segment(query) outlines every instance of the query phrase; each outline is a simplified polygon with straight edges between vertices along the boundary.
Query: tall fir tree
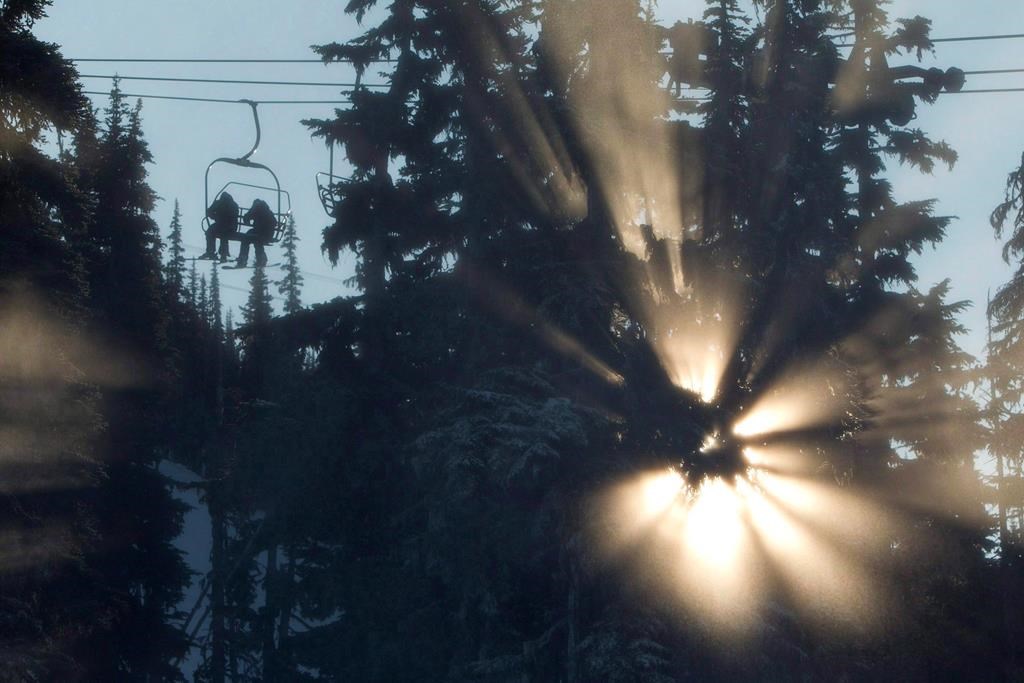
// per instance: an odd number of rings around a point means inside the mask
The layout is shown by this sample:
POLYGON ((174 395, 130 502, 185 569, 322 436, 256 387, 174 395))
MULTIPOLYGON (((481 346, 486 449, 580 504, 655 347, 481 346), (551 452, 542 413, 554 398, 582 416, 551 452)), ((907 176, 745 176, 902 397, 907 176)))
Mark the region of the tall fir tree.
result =
POLYGON ((55 46, 32 35, 33 24, 44 16, 50 2, 37 0, 0 6, 0 176, 0 403, 4 405, 3 476, 7 483, 0 508, 3 527, 22 540, 6 552, 0 578, 4 617, 0 626, 0 657, 5 677, 15 680, 76 680, 90 673, 75 656, 112 611, 102 578, 91 565, 104 540, 96 532, 97 514, 81 493, 101 484, 104 475, 100 447, 103 417, 97 385, 111 377, 87 369, 88 356, 80 357, 86 333, 87 282, 81 256, 72 246, 87 214, 87 204, 61 162, 44 152, 51 135, 77 131, 90 124, 90 112, 74 69, 55 46))
POLYGON ((209 329, 212 325, 211 307, 210 309, 208 290, 206 275, 203 274, 199 277, 196 301, 197 310, 204 327, 209 329))
POLYGON ((214 343, 219 347, 224 343, 224 331, 223 308, 222 304, 218 268, 216 263, 211 265, 210 282, 210 323, 213 334, 214 343))
POLYGON ((250 290, 246 304, 242 308, 242 316, 246 331, 242 346, 243 357, 242 361, 243 377, 243 384, 252 395, 259 396, 265 387, 268 372, 273 361, 271 353, 271 329, 270 324, 273 314, 269 289, 269 282, 263 267, 257 265, 249 282, 250 290))
POLYGON ((990 219, 997 238, 1004 238, 1003 260, 1017 266, 1009 282, 1000 287, 990 301, 988 312, 991 326, 988 367, 991 401, 992 442, 989 447, 996 457, 999 477, 1008 477, 1008 481, 999 481, 998 485, 1008 489, 1000 499, 1000 525, 1003 544, 1007 546, 1020 546, 1024 532, 1019 525, 1024 508, 1024 497, 1013 494, 1013 485, 1007 483, 1024 475, 1024 451, 1021 447, 1020 413, 1024 403, 1024 384, 1021 380, 1024 363, 1024 154, 1020 166, 1007 176, 1004 201, 995 208, 990 219), (1017 522, 1012 536, 1006 521, 1017 522))
POLYGON ((1007 677, 1019 676, 1024 664, 1024 660, 1013 646, 1024 632, 1024 620, 1014 607, 1024 595, 1024 451, 1021 446, 1024 433, 1024 345, 1024 154, 1019 168, 1010 172, 1006 180, 1004 200, 992 212, 990 221, 997 237, 1004 239, 1003 260, 1016 267, 1009 281, 1000 287, 988 305, 989 329, 986 387, 989 393, 986 417, 990 428, 987 449, 995 459, 995 472, 991 479, 995 493, 996 520, 999 542, 1000 589, 1008 655, 1007 677))
POLYGON ((107 631, 95 638, 83 655, 96 678, 172 676, 174 659, 184 648, 184 636, 173 623, 188 575, 182 555, 172 543, 180 531, 185 507, 173 497, 168 480, 159 471, 159 444, 166 436, 162 392, 171 376, 167 303, 162 284, 159 230, 151 216, 157 197, 146 181, 152 157, 142 131, 141 104, 130 109, 115 82, 101 126, 77 137, 75 164, 78 183, 91 200, 92 212, 77 243, 85 255, 90 285, 90 304, 95 329, 107 339, 111 351, 137 381, 105 392, 108 449, 107 478, 94 497, 100 516, 99 529, 114 552, 103 554, 101 570, 110 580, 110 590, 121 596, 107 631))
POLYGON ((226 361, 229 367, 233 367, 237 366, 238 359, 237 350, 237 344, 235 338, 235 331, 232 308, 228 308, 225 317, 224 331, 225 345, 226 361))
POLYGON ((284 298, 282 310, 287 316, 302 311, 301 294, 303 279, 299 266, 297 252, 297 244, 299 239, 296 232, 294 217, 289 214, 280 247, 284 250, 284 262, 282 268, 284 272, 284 276, 277 284, 278 291, 284 298))
POLYGON ((182 226, 179 202, 175 199, 173 212, 169 230, 167 245, 167 258, 163 272, 163 277, 175 301, 179 301, 185 292, 186 278, 186 268, 183 243, 182 242, 182 226))
POLYGON ((198 275, 197 270, 196 261, 194 258, 190 267, 188 284, 189 302, 193 310, 198 310, 199 301, 198 288, 198 275))
MULTIPOLYGON (((2 80, 21 89, 24 103, 3 117, 16 136, 4 135, 5 144, 15 143, 6 159, 34 161, 26 168, 29 186, 48 193, 48 225, 30 228, 31 223, 4 212, 4 220, 37 231, 38 238, 55 229, 62 233, 64 244, 80 255, 78 313, 68 309, 60 315, 69 324, 78 319, 80 336, 100 332, 108 345, 122 345, 111 361, 110 371, 138 378, 129 356, 146 359, 159 374, 162 329, 159 302, 159 241, 148 215, 154 197, 145 182, 145 165, 150 159, 142 137, 138 110, 128 112, 120 102, 113 102, 102 135, 84 109, 76 87, 66 81, 75 74, 53 47, 35 41, 29 30, 47 3, 31 2, 0 8, 4 49, 15 49, 19 57, 3 60, 8 70, 2 80), (61 170, 32 148, 45 126, 76 133, 76 152, 63 154, 61 170), (125 270, 125 281, 134 289, 115 307, 107 255, 137 257, 134 267, 125 270), (127 193, 103 192, 104 171, 115 165, 125 177, 127 193), (34 82, 47 84, 45 91, 27 98, 34 82), (29 138, 18 139, 18 127, 28 124, 29 138), (132 326, 137 312, 146 331, 132 326), (52 113, 29 115, 35 106, 52 113), (78 185, 68 193, 70 178, 78 185), (112 206, 121 200, 120 213, 112 206)), ((93 400, 103 400, 103 467, 94 462, 92 475, 82 468, 73 478, 81 483, 68 489, 69 518, 87 526, 91 545, 80 545, 81 535, 72 527, 63 532, 68 540, 57 547, 75 551, 74 562, 90 579, 78 581, 77 598, 64 595, 65 606, 89 615, 86 629, 37 597, 36 605, 50 611, 63 635, 49 635, 45 620, 34 625, 37 636, 6 652, 15 655, 5 663, 6 673, 14 678, 81 680, 158 676, 168 681, 179 678, 169 661, 182 645, 180 636, 171 624, 185 574, 184 563, 170 544, 180 527, 182 508, 172 500, 164 478, 152 469, 153 459, 137 438, 148 430, 147 415, 125 398, 135 390, 131 382, 111 382, 109 377, 95 377, 100 392, 78 392, 80 409, 87 412, 93 400), (52 639, 50 647, 40 648, 39 638, 52 639)), ((39 246, 31 250, 33 258, 50 272, 44 298, 57 301, 73 292, 58 280, 72 262, 39 246)), ((90 422, 85 414, 76 417, 79 427, 62 431, 67 444, 80 452, 69 463, 88 456, 90 444, 77 433, 90 422)), ((66 570, 34 567, 39 576, 58 583, 66 570)), ((21 269, 8 263, 3 266, 4 275, 16 275, 21 269)), ((25 507, 38 520, 45 520, 46 512, 25 507)), ((19 592, 30 599, 33 587, 23 584, 19 592)), ((20 249, 4 246, 5 255, 16 256, 20 249)), ((111 357, 111 348, 88 352, 111 357)), ((25 196, 20 203, 29 210, 34 204, 25 196)), ((59 340, 40 340, 41 348, 59 340)), ((47 353, 64 355, 55 347, 47 353)))

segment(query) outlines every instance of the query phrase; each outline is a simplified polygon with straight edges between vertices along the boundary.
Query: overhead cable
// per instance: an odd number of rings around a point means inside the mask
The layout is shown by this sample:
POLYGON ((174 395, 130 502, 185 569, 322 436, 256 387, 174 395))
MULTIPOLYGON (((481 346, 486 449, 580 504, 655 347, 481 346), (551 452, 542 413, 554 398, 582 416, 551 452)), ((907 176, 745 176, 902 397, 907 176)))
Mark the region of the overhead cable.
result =
POLYGON ((326 82, 294 81, 277 81, 255 80, 193 78, 179 77, 158 77, 87 74, 79 74, 79 78, 115 79, 124 80, 179 82, 228 84, 257 85, 315 86, 334 87, 360 87, 377 88, 390 87, 386 84, 366 84, 326 82))
MULTIPOLYGON (((1024 33, 1016 34, 1004 34, 992 35, 970 36, 960 36, 940 38, 934 38, 930 39, 930 43, 958 42, 971 41, 1001 40, 1006 39, 1017 39, 1024 38, 1024 33)), ((838 43, 837 47, 853 47, 854 43, 838 43)), ((850 37, 855 34, 848 34, 844 37, 850 37)))
POLYGON ((957 92, 943 92, 942 95, 970 94, 993 93, 1001 93, 1024 92, 1024 87, 1020 87, 1016 88, 1001 88, 979 89, 962 90, 957 92))
MULTIPOLYGON (((299 269, 299 271, 302 275, 322 280, 341 284, 345 284, 345 279, 299 269)), ((187 243, 183 243, 183 246, 190 251, 193 251, 201 253, 205 252, 205 248, 200 246, 187 243)), ((247 290, 243 290, 237 287, 232 288, 242 291, 249 291, 247 290)), ((283 265, 280 269, 284 270, 283 265)), ((227 286, 222 284, 221 286, 227 286)))
MULTIPOLYGON (((352 60, 343 60, 303 59, 252 59, 210 58, 70 58, 66 61, 77 62, 131 63, 257 63, 261 64, 272 63, 314 63, 318 64, 345 63, 350 63, 352 60)), ((369 64, 376 63, 395 63, 396 59, 379 58, 365 61, 369 64)))
MULTIPOLYGON (((121 92, 122 97, 133 98, 197 102, 237 104, 241 101, 236 99, 229 99, 130 93, 121 92)), ((271 100, 251 100, 258 104, 265 105, 341 105, 354 103, 350 99, 316 100, 295 100, 273 99, 271 100)), ((941 95, 1004 93, 1023 92, 1024 88, 992 88, 988 89, 973 89, 956 92, 942 92, 941 95)), ((698 101, 708 101, 712 97, 706 96, 686 97, 675 98, 677 102, 698 101)), ((82 91, 83 94, 95 96, 109 96, 110 92, 96 91, 82 91)))
POLYGON ((949 42, 976 41, 1010 39, 1017 39, 1024 38, 1024 33, 1019 33, 1015 34, 988 35, 976 36, 967 36, 930 39, 932 43, 949 42))
MULTIPOLYGON (((128 98, 157 99, 202 102, 223 103, 238 104, 242 100, 236 99, 210 98, 132 93, 121 92, 122 96, 128 98)), ((320 100, 282 100, 252 100, 259 104, 287 104, 291 105, 304 104, 351 104, 351 100, 346 99, 320 100)), ((111 92, 95 91, 81 91, 85 95, 109 96, 111 92)))
POLYGON ((976 70, 965 71, 964 75, 976 75, 999 74, 1020 73, 1024 73, 1024 68, 1013 68, 1009 69, 998 69, 976 70))
MULTIPOLYGON (((158 99, 188 101, 226 103, 239 103, 239 100, 235 99, 208 98, 198 97, 157 95, 153 94, 142 94, 128 93, 120 92, 123 97, 130 97, 150 99, 158 99)), ((111 95, 110 91, 82 91, 85 95, 107 96, 111 95)))
MULTIPOLYGON (((306 86, 350 88, 360 87, 375 88, 388 88, 390 84, 380 83, 348 83, 309 81, 286 81, 202 78, 180 77, 169 77, 92 74, 79 74, 79 78, 87 78, 150 81, 224 84, 257 85, 306 86)), ((983 75, 1024 73, 1024 68, 1008 68, 1006 69, 985 69, 964 71, 964 75, 983 75)))

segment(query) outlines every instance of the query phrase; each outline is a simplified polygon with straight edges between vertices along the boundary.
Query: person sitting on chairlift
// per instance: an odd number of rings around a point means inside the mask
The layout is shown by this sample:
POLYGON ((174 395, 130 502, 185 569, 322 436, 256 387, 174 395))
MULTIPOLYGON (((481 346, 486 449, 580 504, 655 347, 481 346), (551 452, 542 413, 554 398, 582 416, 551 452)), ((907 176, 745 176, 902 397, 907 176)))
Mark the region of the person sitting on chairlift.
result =
POLYGON ((236 263, 236 267, 243 267, 247 266, 249 246, 255 244, 256 260, 256 266, 262 267, 268 264, 264 246, 273 240, 274 231, 277 226, 277 220, 269 205, 263 199, 256 199, 243 217, 243 222, 253 227, 245 233, 239 236, 241 244, 239 256, 236 263))
POLYGON ((222 192, 218 198, 207 208, 207 217, 212 221, 206 233, 206 252, 198 259, 213 259, 218 257, 214 252, 216 245, 216 240, 220 238, 219 260, 224 263, 229 257, 229 239, 238 233, 238 217, 239 207, 231 195, 227 192, 222 192))

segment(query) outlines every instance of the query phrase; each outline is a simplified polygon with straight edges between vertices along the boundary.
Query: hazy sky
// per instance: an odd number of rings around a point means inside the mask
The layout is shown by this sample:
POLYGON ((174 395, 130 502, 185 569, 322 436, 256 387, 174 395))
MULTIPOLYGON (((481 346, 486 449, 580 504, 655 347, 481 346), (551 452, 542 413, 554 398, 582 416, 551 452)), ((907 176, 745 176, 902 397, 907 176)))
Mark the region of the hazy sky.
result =
MULTIPOLYGON (((280 0, 88 0, 58 0, 35 30, 43 38, 61 44, 67 57, 307 58, 310 44, 345 40, 359 34, 357 23, 343 14, 344 0, 305 0, 283 4, 280 0)), ((976 302, 965 321, 972 330, 964 345, 975 355, 983 350, 985 293, 1005 282, 1009 274, 987 222, 988 213, 1000 201, 1004 179, 1024 150, 1020 124, 1024 94, 944 95, 933 107, 921 107, 916 125, 955 146, 961 159, 951 173, 943 167, 930 177, 890 164, 891 176, 900 199, 939 198, 938 213, 959 216, 942 245, 917 259, 922 289, 951 276, 954 297, 976 302)), ((188 245, 202 245, 203 172, 214 156, 238 156, 247 150, 253 136, 250 113, 243 105, 144 100, 145 132, 156 160, 149 180, 164 200, 155 214, 165 234, 175 197, 181 201, 188 245)), ((300 264, 307 273, 304 299, 307 303, 328 299, 346 290, 340 280, 352 274, 350 260, 333 270, 319 252, 320 233, 327 221, 316 196, 314 171, 327 169, 327 151, 321 143, 312 141, 299 119, 331 116, 332 105, 263 105, 260 109, 264 133, 262 146, 254 158, 273 167, 292 196, 294 213, 301 237, 300 264)), ((896 0, 890 10, 892 17, 926 15, 933 19, 933 37, 1024 32, 1024 3, 1014 0, 896 0)), ((351 81, 352 69, 346 65, 117 64, 81 63, 80 73, 270 80, 351 81)), ((225 98, 280 99, 333 99, 341 88, 162 83, 123 81, 125 92, 225 98)), ((940 44, 936 55, 926 55, 924 66, 958 66, 966 70, 1024 67, 1024 39, 940 44)), ((660 14, 669 20, 699 16, 704 4, 699 0, 661 1, 660 14)), ((1024 86, 1023 75, 971 76, 966 88, 1024 86)), ((249 271, 222 272, 224 285, 245 289, 249 271)), ((109 80, 82 79, 89 90, 109 90, 109 80)), ((237 305, 245 294, 228 289, 225 301, 237 305)), ((276 248, 269 258, 280 261, 276 248)))

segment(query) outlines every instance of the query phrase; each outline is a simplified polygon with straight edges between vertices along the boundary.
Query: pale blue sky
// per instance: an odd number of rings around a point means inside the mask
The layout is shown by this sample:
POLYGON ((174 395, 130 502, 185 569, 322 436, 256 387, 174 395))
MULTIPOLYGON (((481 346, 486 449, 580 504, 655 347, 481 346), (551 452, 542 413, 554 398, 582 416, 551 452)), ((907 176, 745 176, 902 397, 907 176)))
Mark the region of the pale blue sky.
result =
MULTIPOLYGON (((344 40, 357 34, 356 22, 343 14, 343 0, 306 0, 284 3, 277 0, 176 0, 170 3, 153 0, 57 0, 35 30, 43 38, 61 44, 66 57, 229 58, 315 58, 308 47, 312 44, 344 40)), ((187 244, 202 246, 203 175, 208 163, 218 156, 239 156, 248 150, 254 135, 251 114, 245 105, 170 101, 147 99, 143 103, 144 129, 156 162, 151 168, 150 184, 164 198, 155 215, 165 235, 175 198, 181 202, 187 244)), ((352 273, 350 263, 333 270, 320 254, 320 233, 327 221, 315 192, 314 173, 327 167, 327 152, 322 143, 311 140, 300 119, 332 116, 332 105, 266 105, 259 107, 264 139, 254 159, 272 167, 291 196, 299 235, 302 269, 329 276, 330 280, 307 276, 304 300, 310 302, 330 299, 346 290, 339 281, 352 273)), ((78 66, 81 73, 231 79, 351 82, 352 70, 348 65, 294 64, 132 64, 84 63, 78 66)), ((126 92, 234 99, 340 99, 338 87, 292 87, 124 81, 121 88, 126 92)), ((222 284, 246 289, 250 271, 221 271, 222 284)), ((88 90, 109 91, 110 82, 91 78, 82 80, 88 90)), ((225 290, 225 302, 237 306, 246 296, 241 291, 225 290)), ((232 167, 218 167, 211 175, 214 192, 227 178, 215 172, 232 167)), ((261 184, 269 178, 254 172, 248 179, 261 184)), ((92 97, 97 106, 105 105, 105 97, 92 97)), ((270 255, 272 262, 281 260, 275 248, 270 255)))
MULTIPOLYGON (((58 0, 35 30, 41 37, 59 43, 67 57, 160 57, 307 58, 310 44, 348 39, 358 34, 357 24, 343 13, 344 0, 304 0, 285 4, 277 0, 178 0, 170 3, 151 0, 58 0)), ((954 297, 976 302, 965 321, 973 332, 964 340, 969 352, 982 353, 984 333, 984 305, 987 289, 1000 286, 1008 276, 986 218, 1001 196, 1003 181, 1024 150, 1024 135, 1019 131, 1024 93, 943 96, 935 106, 922 108, 917 124, 954 146, 962 158, 951 173, 942 168, 930 177, 892 165, 891 175, 901 199, 939 198, 938 212, 959 216, 946 241, 917 260, 922 289, 946 277, 953 277, 954 297)), ((157 162, 152 168, 151 184, 166 201, 158 208, 156 217, 165 233, 174 197, 182 203, 188 244, 200 245, 204 168, 214 156, 242 154, 253 136, 249 112, 241 105, 144 100, 145 131, 157 162)), ((304 298, 307 303, 331 298, 346 290, 339 280, 351 274, 350 260, 333 271, 319 252, 320 231, 327 222, 315 193, 313 172, 327 168, 327 152, 320 143, 312 141, 299 119, 330 116, 331 105, 267 105, 260 107, 265 137, 256 158, 273 167, 292 196, 301 242, 302 269, 331 279, 307 276, 304 298)), ((1024 4, 1014 0, 896 0, 889 9, 893 17, 923 14, 934 20, 933 37, 1024 32, 1024 4)), ((352 71, 347 65, 115 64, 80 64, 81 73, 279 80, 351 81, 352 71)), ((253 99, 333 99, 339 89, 323 88, 125 82, 122 87, 128 92, 253 99)), ((937 56, 926 56, 925 65, 956 65, 967 70, 1024 66, 1024 40, 939 44, 937 56)), ((701 15, 702 0, 661 1, 659 13, 669 21, 701 15)), ((970 77, 967 88, 1024 86, 1023 75, 970 77)), ((224 284, 245 289, 248 272, 222 272, 224 284)), ((87 89, 106 90, 110 82, 86 78, 87 89)), ((225 299, 236 306, 245 295, 229 289, 225 299)))

